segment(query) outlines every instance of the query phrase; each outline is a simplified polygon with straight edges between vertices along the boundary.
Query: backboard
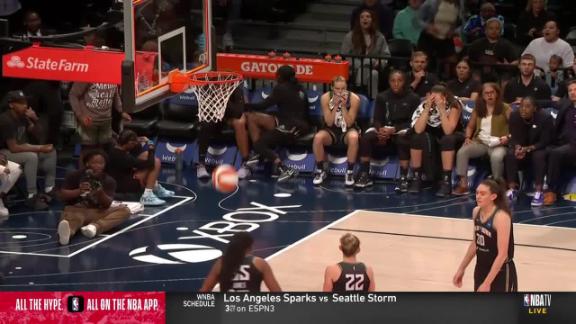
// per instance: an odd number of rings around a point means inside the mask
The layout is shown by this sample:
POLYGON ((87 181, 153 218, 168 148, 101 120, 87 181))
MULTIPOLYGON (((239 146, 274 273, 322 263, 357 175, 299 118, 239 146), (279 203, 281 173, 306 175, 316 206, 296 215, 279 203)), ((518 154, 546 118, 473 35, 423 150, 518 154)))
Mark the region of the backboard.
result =
POLYGON ((155 103, 169 95, 169 87, 167 81, 168 73, 175 69, 188 74, 212 70, 214 62, 214 51, 212 41, 211 0, 133 0, 124 2, 124 6, 125 46, 126 60, 123 66, 123 91, 127 92, 123 97, 127 108, 134 111, 140 110, 155 103))

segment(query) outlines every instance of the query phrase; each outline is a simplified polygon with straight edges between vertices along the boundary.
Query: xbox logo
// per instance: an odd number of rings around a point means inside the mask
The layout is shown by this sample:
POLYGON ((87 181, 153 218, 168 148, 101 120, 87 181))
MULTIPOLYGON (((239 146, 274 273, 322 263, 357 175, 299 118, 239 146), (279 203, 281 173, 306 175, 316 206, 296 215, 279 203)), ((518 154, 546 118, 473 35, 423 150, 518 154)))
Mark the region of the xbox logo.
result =
POLYGON ((209 261, 217 258, 221 256, 222 252, 219 250, 208 246, 191 244, 162 244, 155 246, 142 247, 132 250, 129 254, 129 256, 138 261, 147 263, 172 265, 190 263, 199 263, 209 261))

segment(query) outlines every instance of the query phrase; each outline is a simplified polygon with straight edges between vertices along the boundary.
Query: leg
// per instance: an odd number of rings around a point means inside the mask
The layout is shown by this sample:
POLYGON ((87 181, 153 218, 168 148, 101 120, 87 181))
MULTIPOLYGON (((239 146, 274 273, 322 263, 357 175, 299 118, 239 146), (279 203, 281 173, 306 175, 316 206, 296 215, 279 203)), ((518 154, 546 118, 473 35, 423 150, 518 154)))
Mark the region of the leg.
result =
POLYGON ((57 158, 57 154, 55 150, 51 151, 53 152, 47 153, 39 153, 38 155, 40 162, 40 167, 45 174, 45 188, 47 193, 51 191, 55 187, 56 170, 57 158))
POLYGON ((508 185, 509 189, 513 189, 514 190, 518 189, 519 183, 518 177, 519 163, 514 153, 514 148, 509 148, 505 157, 506 174, 506 178, 508 185))
POLYGON ((468 180, 467 175, 469 163, 469 159, 473 158, 477 158, 482 156, 488 154, 488 146, 474 141, 472 143, 466 144, 459 149, 457 153, 457 161, 456 170, 457 174, 460 178, 460 182, 459 187, 456 191, 460 194, 467 193, 468 191, 468 180))
POLYGON ((121 207, 117 208, 112 208, 108 210, 99 212, 99 218, 91 223, 96 226, 96 234, 100 234, 106 232, 111 229, 116 227, 122 223, 130 217, 130 210, 125 207, 121 207))
POLYGON ((424 149, 430 147, 430 134, 425 132, 423 133, 413 135, 411 140, 410 159, 411 166, 414 172, 414 179, 408 188, 408 192, 414 193, 418 193, 421 191, 422 173, 422 153, 424 149))
POLYGON ((532 168, 534 175, 534 180, 536 191, 542 192, 543 188, 544 178, 546 169, 546 165, 547 151, 543 149, 532 152, 531 160, 532 164, 532 168))
POLYGON ((27 189, 29 197, 37 194, 37 183, 38 159, 38 154, 31 152, 12 153, 6 149, 1 151, 7 158, 7 159, 23 166, 25 176, 27 184, 27 189))
POLYGON ((440 142, 441 150, 441 155, 443 171, 448 172, 452 172, 454 164, 455 153, 461 145, 464 139, 463 133, 454 133, 450 135, 445 135, 441 138, 440 142))
POLYGON ((410 160, 410 147, 411 135, 397 135, 395 139, 396 139, 396 148, 398 153, 401 171, 401 175, 407 176, 410 160))
POLYGON ((497 179, 502 179, 504 172, 504 158, 506 155, 507 148, 503 146, 498 146, 490 149, 489 152, 491 168, 493 177, 497 179))
POLYGON ((83 226, 85 221, 85 217, 89 214, 89 210, 85 208, 76 207, 72 206, 66 206, 63 211, 61 215, 60 221, 58 225, 58 229, 59 241, 61 245, 67 245, 69 242, 71 237, 73 237, 78 230, 83 226))
POLYGON ((246 113, 248 125, 248 131, 253 144, 254 143, 258 142, 260 138, 263 131, 268 131, 274 129, 276 126, 276 120, 274 116, 268 114, 257 112, 249 112, 251 113, 246 113))
POLYGON ((347 146, 347 154, 348 164, 353 166, 356 161, 358 155, 359 147, 359 139, 360 137, 358 131, 355 129, 350 129, 346 134, 344 141, 347 146))
POLYGON ((22 172, 20 165, 12 161, 8 161, 6 167, 9 171, 8 175, 2 170, 0 173, 0 188, 0 196, 4 194, 8 193, 18 180, 22 172))
POLYGON ((232 120, 232 127, 234 128, 235 136, 236 143, 240 152, 241 157, 245 161, 248 159, 250 151, 249 138, 247 127, 247 117, 243 114, 241 118, 232 120))
POLYGON ((324 151, 325 146, 331 145, 333 143, 333 139, 329 132, 323 129, 317 132, 314 137, 313 142, 313 151, 317 165, 322 164, 325 160, 325 149, 324 151))

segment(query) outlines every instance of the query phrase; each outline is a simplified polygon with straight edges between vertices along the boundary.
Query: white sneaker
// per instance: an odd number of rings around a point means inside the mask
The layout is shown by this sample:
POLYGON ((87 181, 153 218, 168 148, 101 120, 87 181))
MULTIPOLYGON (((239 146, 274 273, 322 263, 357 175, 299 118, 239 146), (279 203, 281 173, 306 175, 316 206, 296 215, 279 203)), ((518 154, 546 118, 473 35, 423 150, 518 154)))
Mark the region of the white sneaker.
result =
POLYGON ((345 185, 348 186, 353 186, 355 182, 354 177, 354 171, 352 170, 347 170, 345 176, 345 185))
POLYGON ((251 170, 244 162, 238 170, 238 178, 242 180, 250 176, 251 174, 251 170))
POLYGON ((9 215, 9 211, 4 205, 2 198, 0 198, 0 217, 5 217, 9 215))
POLYGON ((94 224, 90 224, 81 228, 81 231, 84 236, 88 238, 93 238, 95 237, 97 233, 97 229, 95 225, 94 224))
POLYGON ((210 178, 210 175, 203 164, 198 164, 196 169, 197 171, 197 178, 200 179, 205 179, 210 178))
POLYGON ((145 206, 159 206, 163 205, 167 202, 166 201, 159 198, 152 192, 146 193, 148 192, 144 192, 140 199, 140 203, 145 206))
POLYGON ((325 170, 322 170, 318 169, 316 170, 315 171, 315 176, 313 180, 313 184, 315 185, 319 185, 323 183, 323 181, 327 178, 327 174, 325 170))
POLYGON ((63 220, 59 222, 58 229, 59 243, 62 245, 68 245, 70 240, 70 236, 71 232, 69 223, 67 220, 63 220))

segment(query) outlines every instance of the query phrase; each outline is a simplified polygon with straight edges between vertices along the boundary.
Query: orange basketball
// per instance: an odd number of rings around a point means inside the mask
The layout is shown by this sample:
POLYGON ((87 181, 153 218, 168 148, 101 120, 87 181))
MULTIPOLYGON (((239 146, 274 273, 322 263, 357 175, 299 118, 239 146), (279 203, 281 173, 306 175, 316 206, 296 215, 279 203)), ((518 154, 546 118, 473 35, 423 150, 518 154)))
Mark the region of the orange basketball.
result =
POLYGON ((212 176, 212 182, 215 189, 220 192, 225 193, 229 193, 237 189, 238 183, 238 175, 236 169, 230 165, 225 164, 219 166, 213 171, 212 176))

